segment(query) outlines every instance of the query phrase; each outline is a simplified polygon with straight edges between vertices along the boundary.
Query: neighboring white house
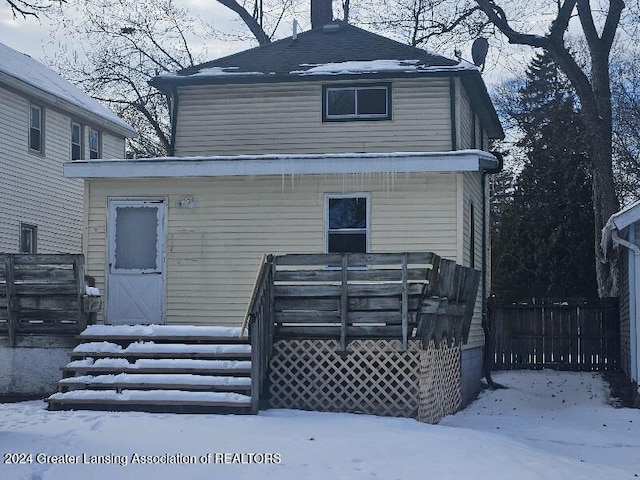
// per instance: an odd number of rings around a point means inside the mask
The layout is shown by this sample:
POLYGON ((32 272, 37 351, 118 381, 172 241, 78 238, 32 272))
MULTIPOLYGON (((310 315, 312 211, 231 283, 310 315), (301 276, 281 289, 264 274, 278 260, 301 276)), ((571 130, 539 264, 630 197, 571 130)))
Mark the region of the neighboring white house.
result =
POLYGON ((0 253, 46 253, 81 252, 82 239, 83 181, 63 177, 63 164, 69 160, 123 157, 125 153, 125 138, 136 136, 135 130, 108 109, 31 57, 0 44, 0 206, 0 253))
POLYGON ((625 374, 635 387, 635 401, 640 403, 640 392, 638 388, 640 381, 639 369, 640 365, 640 256, 640 202, 637 202, 611 216, 603 231, 603 248, 607 253, 612 246, 619 248, 620 285, 619 298, 620 324, 620 365, 625 374))

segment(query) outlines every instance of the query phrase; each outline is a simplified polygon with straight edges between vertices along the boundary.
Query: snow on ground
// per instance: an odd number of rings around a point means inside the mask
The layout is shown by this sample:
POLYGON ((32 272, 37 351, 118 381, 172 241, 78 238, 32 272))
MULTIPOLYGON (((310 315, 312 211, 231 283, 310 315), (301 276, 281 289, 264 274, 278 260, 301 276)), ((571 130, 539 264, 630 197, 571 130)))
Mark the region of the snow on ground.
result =
POLYGON ((510 389, 484 392, 468 409, 446 418, 438 425, 426 425, 410 419, 386 418, 363 415, 276 410, 265 411, 256 416, 87 412, 47 412, 42 401, 0 405, 0 479, 12 480, 158 479, 171 480, 280 479, 284 480, 315 479, 451 480, 455 479, 530 480, 548 479, 595 480, 633 479, 640 475, 640 410, 615 409, 607 404, 607 391, 599 375, 549 371, 501 373, 493 378, 510 389), (7 459, 23 460, 23 464, 7 465, 7 459))

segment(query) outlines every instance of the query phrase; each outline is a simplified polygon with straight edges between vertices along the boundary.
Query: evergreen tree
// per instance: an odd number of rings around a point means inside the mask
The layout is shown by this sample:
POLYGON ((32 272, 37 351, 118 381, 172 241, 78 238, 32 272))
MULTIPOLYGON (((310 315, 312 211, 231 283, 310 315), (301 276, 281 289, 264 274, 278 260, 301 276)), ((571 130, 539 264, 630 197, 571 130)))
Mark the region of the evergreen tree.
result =
POLYGON ((538 55, 528 68, 526 84, 519 90, 517 105, 510 112, 523 137, 517 144, 524 153, 523 168, 516 178, 508 202, 502 204, 499 223, 493 231, 493 294, 518 298, 595 296, 597 292, 595 268, 594 235, 595 231, 591 187, 592 183, 586 129, 576 110, 575 98, 568 82, 548 55, 538 55))

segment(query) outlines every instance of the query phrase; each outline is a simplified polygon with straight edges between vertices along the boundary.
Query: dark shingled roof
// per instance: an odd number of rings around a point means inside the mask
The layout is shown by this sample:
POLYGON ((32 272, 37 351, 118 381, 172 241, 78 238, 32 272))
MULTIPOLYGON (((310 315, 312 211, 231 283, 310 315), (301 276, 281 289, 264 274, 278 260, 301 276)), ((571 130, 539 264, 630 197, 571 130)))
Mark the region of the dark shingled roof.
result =
POLYGON ((459 63, 441 56, 429 53, 425 50, 409 46, 345 23, 335 22, 322 27, 298 34, 297 39, 287 38, 195 66, 178 72, 179 75, 190 75, 202 69, 212 67, 237 67, 237 72, 260 72, 267 74, 287 75, 292 72, 300 69, 301 65, 312 65, 350 61, 395 60, 419 60, 419 64, 430 66, 453 66, 459 63))

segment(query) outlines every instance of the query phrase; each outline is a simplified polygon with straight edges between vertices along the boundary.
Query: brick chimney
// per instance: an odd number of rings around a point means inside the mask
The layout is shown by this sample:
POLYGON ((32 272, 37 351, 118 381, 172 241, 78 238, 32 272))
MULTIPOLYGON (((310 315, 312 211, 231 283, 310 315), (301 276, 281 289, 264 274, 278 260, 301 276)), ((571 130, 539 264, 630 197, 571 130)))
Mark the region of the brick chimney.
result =
POLYGON ((312 29, 315 29, 321 27, 326 24, 331 22, 333 19, 332 4, 332 0, 311 0, 311 23, 312 29))

